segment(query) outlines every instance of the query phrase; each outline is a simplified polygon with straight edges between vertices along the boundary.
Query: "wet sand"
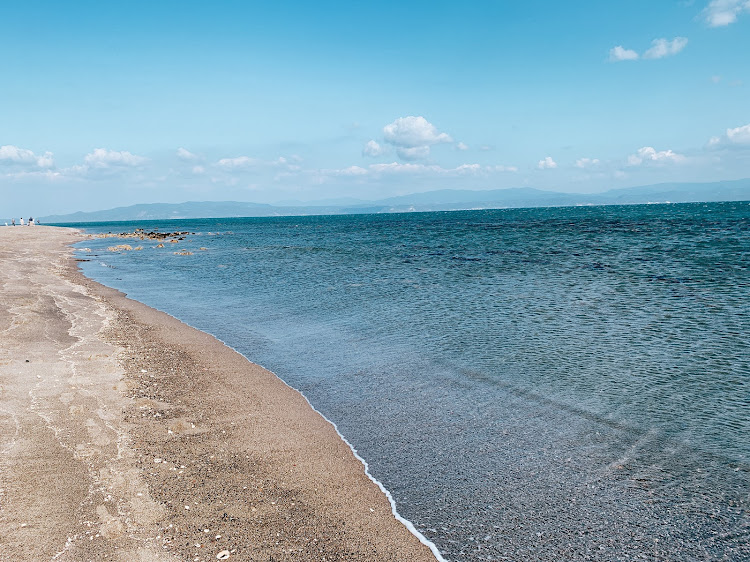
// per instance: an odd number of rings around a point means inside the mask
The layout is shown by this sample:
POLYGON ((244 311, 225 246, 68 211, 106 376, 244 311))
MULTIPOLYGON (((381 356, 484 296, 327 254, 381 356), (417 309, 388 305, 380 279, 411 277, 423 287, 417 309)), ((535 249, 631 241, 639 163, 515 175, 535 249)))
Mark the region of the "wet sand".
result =
POLYGON ((364 468, 331 426, 296 391, 212 337, 84 277, 76 268, 69 245, 82 237, 71 228, 0 227, 0 315, 2 319, 0 359, 0 559, 5 560, 315 560, 421 561, 436 560, 430 550, 393 517, 388 499, 364 473, 364 468))

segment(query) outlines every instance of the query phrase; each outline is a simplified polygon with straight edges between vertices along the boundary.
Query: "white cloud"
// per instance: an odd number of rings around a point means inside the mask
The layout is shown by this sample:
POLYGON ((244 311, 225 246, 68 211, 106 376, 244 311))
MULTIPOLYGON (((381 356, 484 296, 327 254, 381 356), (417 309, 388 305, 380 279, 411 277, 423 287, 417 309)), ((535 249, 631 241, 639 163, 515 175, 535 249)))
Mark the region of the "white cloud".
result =
POLYGON ((460 174, 471 174, 476 173, 482 171, 481 165, 477 164, 464 164, 455 168, 455 171, 460 174))
POLYGON ((732 143, 741 144, 750 144, 750 124, 730 129, 727 129, 726 134, 728 141, 732 143))
POLYGON ((203 166, 197 165, 192 168, 192 172, 197 175, 199 175, 205 173, 205 169, 203 166))
POLYGON ((51 152, 45 152, 45 154, 37 157, 37 165, 42 168, 52 168, 54 165, 54 161, 53 156, 51 152))
POLYGON ((422 146, 410 147, 398 147, 396 151, 398 155, 401 159, 411 161, 424 159, 428 157, 430 153, 430 147, 426 145, 422 146))
POLYGON ((616 46, 609 50, 609 58, 610 62, 614 62, 630 60, 636 60, 640 57, 637 52, 633 50, 627 49, 621 46, 616 46))
POLYGON ((582 169, 592 167, 597 165, 600 163, 599 159, 593 158, 595 159, 585 158, 585 157, 577 160, 575 166, 582 169))
POLYGON ((377 157, 384 154, 386 151, 385 147, 383 147, 378 143, 374 140, 370 140, 364 147, 362 151, 363 156, 377 157))
POLYGON ((50 152, 46 152, 42 155, 37 155, 32 150, 24 149, 11 145, 0 146, 0 164, 10 164, 26 166, 35 166, 41 168, 50 168, 54 166, 53 154, 50 152))
POLYGON ((184 148, 181 147, 176 150, 177 157, 181 159, 181 160, 190 161, 199 159, 199 156, 191 152, 184 148))
POLYGON ((294 155, 289 157, 281 156, 271 160, 266 160, 245 156, 241 156, 230 158, 221 158, 216 162, 215 167, 228 174, 241 175, 249 173, 260 174, 272 172, 276 174, 276 178, 290 177, 297 174, 303 170, 299 164, 296 163, 302 161, 298 156, 294 155))
MULTIPOLYGON (((687 45, 688 39, 684 37, 676 37, 670 41, 664 38, 654 39, 650 48, 643 53, 643 59, 658 59, 674 55, 682 51, 687 45)), ((620 45, 609 50, 609 62, 615 62, 633 60, 637 60, 642 57, 634 50, 625 48, 620 45)))
POLYGON ((727 128, 725 134, 721 136, 714 136, 709 139, 708 146, 710 148, 735 147, 741 147, 746 145, 750 145, 750 124, 733 128, 727 128))
POLYGON ((557 163, 549 156, 538 162, 538 169, 554 169, 558 167, 557 163))
POLYGON ((135 155, 127 151, 115 151, 102 148, 98 148, 84 157, 84 161, 87 166, 94 168, 108 168, 113 166, 134 167, 140 165, 148 160, 143 157, 135 155))
POLYGON ((391 144, 401 147, 412 148, 421 146, 452 142, 451 138, 448 134, 438 132, 437 128, 423 117, 408 116, 396 119, 393 123, 386 125, 383 129, 385 140, 391 144))
POLYGON ((347 168, 341 169, 327 169, 321 170, 322 175, 343 176, 363 176, 368 174, 368 170, 359 166, 354 165, 347 168))
POLYGON ((223 168, 228 169, 241 169, 250 167, 258 164, 258 160, 247 156, 239 156, 241 157, 229 158, 223 158, 217 161, 217 165, 223 168))
POLYGON ((127 151, 115 151, 102 148, 98 148, 85 155, 83 164, 77 164, 60 170, 61 177, 73 178, 103 179, 134 172, 139 175, 143 169, 141 165, 148 162, 147 158, 133 154, 127 151))
POLYGON ((687 45, 689 39, 682 37, 676 37, 671 41, 664 38, 654 39, 652 42, 652 47, 644 53, 643 57, 647 59, 658 59, 670 56, 675 55, 684 49, 687 45))
POLYGON ((461 151, 465 151, 469 150, 469 146, 462 142, 458 142, 456 146, 457 150, 461 151))
POLYGON ((686 160, 685 156, 675 153, 671 150, 657 151, 652 147, 642 147, 634 154, 628 156, 628 165, 635 166, 651 162, 660 163, 676 163, 686 160))
POLYGON ((744 12, 750 12, 750 0, 712 0, 703 11, 703 17, 710 27, 721 27, 729 25, 737 21, 738 16, 744 12))
POLYGON ((447 133, 439 132, 436 127, 421 116, 408 116, 396 119, 393 123, 386 125, 383 129, 384 137, 386 142, 397 147, 397 153, 402 159, 409 160, 423 159, 429 157, 431 145, 454 142, 447 133))

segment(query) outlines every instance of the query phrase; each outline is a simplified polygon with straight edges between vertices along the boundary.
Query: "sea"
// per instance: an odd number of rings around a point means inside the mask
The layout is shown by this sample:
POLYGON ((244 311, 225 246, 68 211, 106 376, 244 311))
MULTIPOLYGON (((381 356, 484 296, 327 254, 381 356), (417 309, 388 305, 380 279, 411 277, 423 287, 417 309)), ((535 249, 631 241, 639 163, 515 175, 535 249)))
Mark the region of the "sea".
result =
POLYGON ((77 224, 90 234, 145 231, 186 232, 176 243, 92 237, 76 247, 83 274, 213 335, 297 388, 341 433, 368 464, 370 473, 392 494, 397 510, 450 561, 531 560, 750 560, 750 202, 729 202, 328 216, 200 219, 77 224), (109 251, 107 247, 125 243, 144 248, 139 251, 109 251))

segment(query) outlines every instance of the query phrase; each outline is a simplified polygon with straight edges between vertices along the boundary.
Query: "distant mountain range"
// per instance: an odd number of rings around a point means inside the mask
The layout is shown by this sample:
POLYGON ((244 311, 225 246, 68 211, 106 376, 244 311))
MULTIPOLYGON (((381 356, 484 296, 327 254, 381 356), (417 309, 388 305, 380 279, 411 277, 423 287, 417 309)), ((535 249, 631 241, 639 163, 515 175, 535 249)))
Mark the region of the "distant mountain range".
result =
POLYGON ((84 222, 178 219, 189 218, 248 217, 414 212, 506 208, 595 205, 732 201, 750 201, 750 178, 741 180, 706 183, 668 183, 611 190, 596 194, 561 193, 530 188, 516 188, 480 191, 464 190, 439 190, 388 198, 376 201, 364 201, 349 199, 308 202, 290 201, 274 205, 231 201, 140 204, 99 211, 41 217, 41 222, 58 224, 84 222))

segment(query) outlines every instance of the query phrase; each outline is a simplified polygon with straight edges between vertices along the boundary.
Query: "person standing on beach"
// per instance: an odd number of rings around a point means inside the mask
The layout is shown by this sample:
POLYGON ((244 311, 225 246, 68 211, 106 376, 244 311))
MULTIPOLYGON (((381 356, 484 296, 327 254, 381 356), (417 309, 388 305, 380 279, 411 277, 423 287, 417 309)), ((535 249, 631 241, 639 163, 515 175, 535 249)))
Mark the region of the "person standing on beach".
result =
POLYGON ((24 226, 25 222, 24 224, 24 220, 22 216, 20 219, 20 225, 23 226, 24 226))
POLYGON ((33 217, 30 217, 28 223, 29 226, 33 226, 34 225, 34 221, 33 217))
POLYGON ((12 218, 12 226, 15 226, 16 224, 15 222, 15 218, 12 218))

